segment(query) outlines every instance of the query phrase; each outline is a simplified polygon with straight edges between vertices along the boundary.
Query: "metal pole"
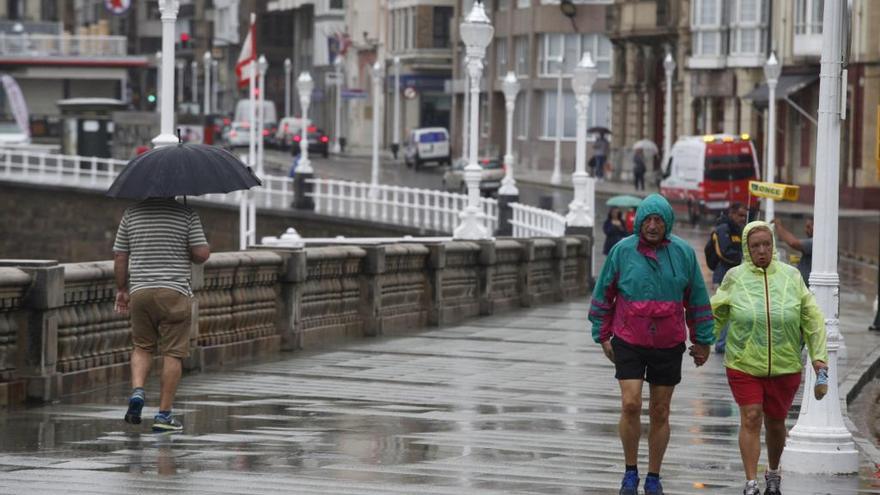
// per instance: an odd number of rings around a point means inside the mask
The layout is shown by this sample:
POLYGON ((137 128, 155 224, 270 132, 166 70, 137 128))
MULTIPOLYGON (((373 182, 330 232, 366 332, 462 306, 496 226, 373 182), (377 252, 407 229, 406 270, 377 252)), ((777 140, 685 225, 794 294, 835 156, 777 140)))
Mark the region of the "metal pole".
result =
POLYGON ((391 147, 395 160, 397 157, 400 140, 400 100, 401 96, 400 91, 400 57, 395 56, 393 60, 395 73, 394 96, 393 123, 393 138, 391 147))
MULTIPOLYGON (((382 84, 383 68, 381 62, 377 61, 372 65, 373 87, 373 117, 371 178, 370 197, 374 200, 378 198, 379 166, 379 130, 380 122, 379 115, 380 93, 382 90, 382 84)), ((374 219, 377 204, 373 203, 374 219)))
POLYGON ((467 186, 468 198, 466 209, 461 213, 462 223, 454 230, 454 239, 484 239, 489 237, 489 233, 482 220, 479 204, 480 193, 479 186, 482 174, 482 170, 478 160, 479 101, 480 91, 480 80, 482 69, 482 59, 475 56, 468 56, 468 68, 470 83, 470 116, 468 125, 469 135, 468 162, 464 170, 464 178, 467 186))
POLYGON ((513 120, 517 95, 519 91, 520 86, 514 71, 508 71, 504 81, 505 111, 506 109, 506 145, 504 158, 505 174, 500 188, 498 194, 506 196, 518 196, 518 190, 514 176, 513 135, 513 120))
POLYGON ((341 56, 337 55, 334 65, 335 65, 336 78, 335 102, 336 106, 335 111, 335 123, 334 127, 335 133, 335 138, 332 150, 332 152, 336 154, 341 153, 341 135, 342 119, 341 114, 342 102, 341 93, 343 86, 342 72, 343 60, 341 56))
MULTIPOLYGON (((248 160, 247 165, 253 168, 256 164, 256 107, 255 94, 257 71, 256 64, 256 60, 252 60, 250 65, 249 80, 249 102, 248 127, 249 137, 248 160)), ((243 195, 242 217, 240 219, 240 249, 243 250, 247 248, 248 239, 250 239, 251 219, 254 216, 252 212, 253 207, 251 199, 251 191, 246 191, 243 195)))
POLYGON ((284 67, 285 86, 285 90, 284 111, 284 116, 289 118, 290 114, 290 99, 291 95, 290 92, 292 65, 290 58, 286 58, 283 63, 284 67))
POLYGON ((178 106, 183 102, 183 98, 185 78, 185 61, 181 60, 176 61, 177 75, 177 90, 176 99, 178 106))
MULTIPOLYGON (((775 161, 776 135, 775 129, 776 125, 776 89, 778 80, 767 80, 769 93, 768 112, 768 126, 766 135, 768 141, 766 163, 766 181, 771 183, 775 182, 775 171, 776 165, 775 161)), ((765 221, 772 222, 775 217, 775 201, 768 198, 765 207, 765 221)))
POLYGON ((192 102, 194 105, 198 103, 198 63, 196 60, 192 60, 190 65, 191 71, 191 92, 192 102))
POLYGON ((313 82, 308 72, 304 72, 299 76, 298 85, 300 102, 302 113, 301 138, 300 147, 300 160, 297 169, 297 174, 309 174, 313 173, 308 154, 308 113, 313 86, 313 82))
POLYGON ((845 1, 829 1, 824 3, 817 148, 816 155, 815 227, 812 270, 810 277, 810 287, 825 318, 827 338, 829 376, 828 391, 823 400, 816 400, 812 392, 815 382, 815 375, 810 362, 806 364, 803 399, 797 423, 790 432, 782 461, 787 471, 799 473, 833 474, 856 473, 859 468, 859 456, 850 433, 843 422, 838 386, 839 378, 838 353, 843 344, 843 338, 839 330, 839 277, 837 272, 839 195, 840 135, 843 106, 841 100, 842 63, 845 19, 844 15, 845 1))
POLYGON ((211 115, 211 82, 212 62, 211 53, 206 50, 204 57, 204 102, 203 115, 211 115))
POLYGON ((163 78, 162 71, 163 73, 162 64, 162 52, 160 51, 156 53, 156 64, 157 68, 156 79, 157 88, 156 95, 157 100, 156 105, 156 112, 160 114, 160 125, 161 123, 162 107, 163 97, 162 93, 163 89, 162 78, 163 78))
POLYGON ((663 165, 667 163, 671 148, 673 128, 672 127, 673 103, 673 77, 676 64, 670 52, 667 54, 664 61, 664 67, 666 78, 665 111, 664 120, 663 165))
POLYGON ((158 2, 161 15, 162 33, 161 82, 162 93, 161 98, 160 134, 152 140, 155 147, 177 143, 177 139, 174 135, 174 89, 175 25, 180 3, 176 0, 166 0, 158 2))
POLYGON ((469 85, 471 84, 465 68, 464 82, 463 101, 462 126, 462 159, 466 161, 469 151, 469 125, 470 113, 469 108, 470 104, 469 85))
POLYGON ((216 109, 217 109, 218 113, 222 113, 222 107, 221 103, 219 99, 219 89, 220 85, 218 68, 219 64, 217 60, 212 60, 212 100, 216 109))
POLYGON ((561 184, 561 140, 563 132, 563 114, 564 109, 562 99, 562 91, 563 65, 564 59, 561 55, 557 60, 559 64, 559 69, 557 85, 556 108, 556 134, 554 146, 554 158, 553 171, 551 177, 551 184, 556 185, 561 184))

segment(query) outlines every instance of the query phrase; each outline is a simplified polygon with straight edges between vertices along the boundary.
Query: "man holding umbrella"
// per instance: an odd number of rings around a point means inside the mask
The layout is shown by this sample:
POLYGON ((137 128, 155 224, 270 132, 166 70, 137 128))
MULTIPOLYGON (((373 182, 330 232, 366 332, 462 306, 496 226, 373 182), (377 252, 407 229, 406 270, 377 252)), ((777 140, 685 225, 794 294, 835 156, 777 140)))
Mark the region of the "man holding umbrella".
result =
POLYGON ((134 349, 131 356, 132 391, 124 418, 127 423, 140 425, 145 399, 144 387, 155 353, 163 356, 160 393, 159 412, 155 415, 152 428, 154 432, 173 432, 182 430, 182 424, 172 416, 172 406, 182 371, 182 359, 189 355, 189 343, 192 332, 192 312, 191 263, 201 264, 209 259, 210 250, 198 213, 185 205, 185 195, 246 189, 260 182, 234 155, 216 147, 203 145, 178 144, 156 148, 133 159, 116 179, 107 194, 112 197, 139 199, 138 203, 125 209, 114 243, 114 271, 117 290, 115 309, 118 313, 130 314, 134 349), (173 198, 184 195, 184 205, 173 198))

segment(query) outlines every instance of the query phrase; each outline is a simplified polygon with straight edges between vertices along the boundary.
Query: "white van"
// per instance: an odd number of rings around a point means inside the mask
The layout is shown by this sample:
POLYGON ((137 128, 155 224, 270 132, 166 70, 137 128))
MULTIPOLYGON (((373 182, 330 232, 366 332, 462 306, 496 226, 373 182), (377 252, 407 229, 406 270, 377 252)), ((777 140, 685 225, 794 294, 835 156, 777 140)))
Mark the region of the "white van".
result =
POLYGON ((447 129, 440 127, 431 127, 429 128, 421 128, 411 131, 404 145, 404 161, 408 167, 414 166, 417 170, 423 163, 430 162, 435 162, 441 165, 450 165, 451 161, 449 135, 447 129))
MULTIPOLYGON (((242 99, 237 102, 234 117, 234 121, 239 122, 248 122, 250 119, 250 99, 242 99)), ((269 126, 265 124, 272 124, 273 129, 277 123, 277 118, 276 109, 273 101, 268 100, 264 100, 263 104, 264 112, 264 128, 269 126)), ((255 112, 256 116, 258 113, 258 108, 255 112)))

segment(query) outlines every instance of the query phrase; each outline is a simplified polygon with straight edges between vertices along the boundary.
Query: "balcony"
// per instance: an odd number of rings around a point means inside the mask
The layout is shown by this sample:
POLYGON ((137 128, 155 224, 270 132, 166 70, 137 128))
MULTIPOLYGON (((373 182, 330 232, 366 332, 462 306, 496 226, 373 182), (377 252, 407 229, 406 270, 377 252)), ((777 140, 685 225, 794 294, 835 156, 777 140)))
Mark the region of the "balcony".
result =
POLYGON ((12 35, 0 32, 0 60, 7 59, 54 57, 110 58, 127 56, 127 39, 123 36, 82 35, 56 35, 34 34, 25 33, 12 35))

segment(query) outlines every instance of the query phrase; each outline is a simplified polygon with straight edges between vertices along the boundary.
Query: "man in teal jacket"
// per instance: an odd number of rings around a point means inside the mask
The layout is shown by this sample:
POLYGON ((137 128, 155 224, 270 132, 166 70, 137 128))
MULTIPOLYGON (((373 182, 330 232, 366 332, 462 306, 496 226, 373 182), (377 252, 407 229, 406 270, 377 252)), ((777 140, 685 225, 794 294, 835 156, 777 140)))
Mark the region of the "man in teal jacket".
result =
POLYGON ((603 352, 614 364, 622 395, 622 407, 619 430, 625 456, 626 469, 619 495, 637 495, 639 480, 637 465, 639 439, 641 430, 642 389, 644 380, 650 384, 649 471, 645 481, 645 495, 663 495, 659 474, 669 437, 669 410, 674 387, 681 381, 681 368, 687 335, 693 344, 691 351, 696 367, 708 360, 710 346, 714 342, 713 319, 709 299, 694 250, 682 239, 672 234, 674 214, 668 200, 657 194, 652 194, 643 200, 637 210, 634 234, 618 242, 611 251, 603 267, 593 293, 589 316, 594 340, 602 345, 603 352))

